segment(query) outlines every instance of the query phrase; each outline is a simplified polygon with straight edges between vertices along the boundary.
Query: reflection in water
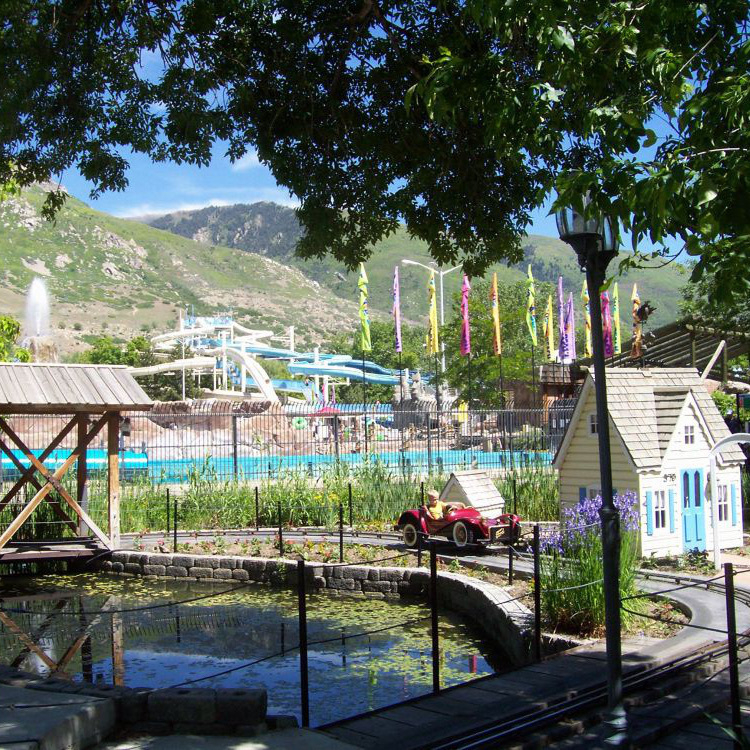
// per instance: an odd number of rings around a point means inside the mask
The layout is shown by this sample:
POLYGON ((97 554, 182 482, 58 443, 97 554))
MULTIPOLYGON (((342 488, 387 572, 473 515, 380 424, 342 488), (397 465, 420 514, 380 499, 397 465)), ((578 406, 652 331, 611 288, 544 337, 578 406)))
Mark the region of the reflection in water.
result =
MULTIPOLYGON (((228 588, 225 582, 212 584, 87 574, 83 575, 6 578, 1 590, 0 633, 0 662, 26 670, 75 680, 132 686, 165 687, 214 674, 266 656, 277 655, 264 662, 198 683, 198 687, 267 687, 270 713, 299 713, 299 680, 298 629, 296 593, 259 586, 243 587, 229 593, 185 604, 185 599, 228 588)), ((401 624, 428 616, 426 604, 309 595, 308 602, 308 639, 327 642, 310 648, 309 657, 311 720, 315 725, 423 694, 431 689, 431 647, 428 618, 412 624, 401 624), (368 635, 357 635, 390 625, 397 627, 368 635)), ((454 614, 441 613, 440 628, 442 685, 455 684, 504 666, 503 656, 489 649, 470 625, 454 614)))

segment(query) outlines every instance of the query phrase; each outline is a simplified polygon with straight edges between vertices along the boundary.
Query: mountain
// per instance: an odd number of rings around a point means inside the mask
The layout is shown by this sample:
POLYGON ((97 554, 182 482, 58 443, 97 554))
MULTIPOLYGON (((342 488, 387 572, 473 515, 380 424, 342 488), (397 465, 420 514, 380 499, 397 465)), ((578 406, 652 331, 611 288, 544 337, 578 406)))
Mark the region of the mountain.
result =
MULTIPOLYGON (((148 224, 200 242, 218 246, 223 245, 262 255, 298 269, 305 275, 344 300, 356 300, 356 274, 333 260, 303 260, 295 256, 294 247, 302 231, 293 210, 273 203, 262 202, 179 212, 150 219, 148 224)), ((573 291, 577 305, 584 277, 571 248, 556 238, 529 234, 524 241, 524 262, 515 266, 496 265, 487 272, 497 271, 500 281, 523 281, 529 262, 536 280, 556 283, 559 275, 563 275, 565 291, 573 291)), ((628 272, 619 278, 623 321, 627 315, 632 284, 637 282, 641 300, 649 299, 658 309, 651 319, 652 326, 662 325, 677 319, 681 288, 688 281, 684 268, 677 263, 660 268, 646 268, 628 272)), ((426 244, 409 236, 402 226, 397 232, 377 244, 366 265, 369 282, 370 310, 386 314, 390 312, 393 269, 404 257, 426 264, 431 260, 426 244)), ((426 314, 426 272, 420 268, 402 266, 400 271, 402 311, 407 319, 422 321, 426 314)), ((450 297, 460 289, 459 273, 445 275, 446 312, 450 304, 450 297)), ((609 268, 611 273, 617 273, 617 265, 614 261, 609 268)))
POLYGON ((251 327, 272 329, 279 335, 288 325, 295 325, 302 346, 310 346, 327 338, 332 331, 352 324, 358 314, 355 301, 332 298, 318 283, 272 257, 231 248, 210 246, 131 220, 120 219, 98 212, 70 195, 54 223, 47 222, 39 214, 45 193, 37 186, 0 203, 0 250, 2 303, 0 311, 23 319, 26 292, 34 276, 41 276, 45 280, 51 299, 51 329, 64 353, 82 348, 95 336, 104 334, 125 340, 138 332, 158 332, 177 325, 180 310, 191 304, 198 313, 233 310, 238 319, 251 327))

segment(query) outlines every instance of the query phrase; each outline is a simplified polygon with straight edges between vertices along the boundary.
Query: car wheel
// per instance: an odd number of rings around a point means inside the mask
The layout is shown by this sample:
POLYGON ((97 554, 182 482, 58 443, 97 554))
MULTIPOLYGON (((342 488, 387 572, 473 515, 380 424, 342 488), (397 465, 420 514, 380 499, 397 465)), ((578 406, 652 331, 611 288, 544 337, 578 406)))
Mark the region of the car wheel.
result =
POLYGON ((453 540, 457 546, 462 547, 468 544, 473 544, 474 540, 474 530, 469 528, 463 521, 457 521, 454 525, 452 531, 453 540))
POLYGON ((418 539, 418 532, 416 527, 411 523, 406 523, 402 529, 402 536, 403 542, 407 548, 411 548, 416 547, 418 539))

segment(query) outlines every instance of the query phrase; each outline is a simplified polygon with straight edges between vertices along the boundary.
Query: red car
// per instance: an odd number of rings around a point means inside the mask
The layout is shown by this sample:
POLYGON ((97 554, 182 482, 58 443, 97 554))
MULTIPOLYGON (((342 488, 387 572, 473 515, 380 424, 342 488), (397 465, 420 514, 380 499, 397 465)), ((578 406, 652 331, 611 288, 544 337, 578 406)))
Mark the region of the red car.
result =
POLYGON ((443 536, 452 541, 459 547, 477 543, 487 544, 498 542, 508 544, 517 541, 520 535, 520 517, 513 514, 502 514, 495 518, 487 518, 476 508, 466 506, 461 503, 448 504, 444 516, 440 519, 433 519, 425 505, 418 509, 405 511, 398 520, 395 529, 402 533, 404 545, 411 548, 416 546, 419 532, 432 536, 443 536))

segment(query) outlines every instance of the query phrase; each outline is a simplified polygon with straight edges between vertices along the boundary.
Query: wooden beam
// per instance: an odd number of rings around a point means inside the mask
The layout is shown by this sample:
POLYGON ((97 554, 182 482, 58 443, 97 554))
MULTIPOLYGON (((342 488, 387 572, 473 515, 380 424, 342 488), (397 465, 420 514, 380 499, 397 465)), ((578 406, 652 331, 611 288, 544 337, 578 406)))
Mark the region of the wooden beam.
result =
POLYGON ((108 455, 108 502, 109 534, 112 541, 113 549, 119 549, 120 545, 120 493, 119 470, 119 438, 120 416, 119 412, 113 412, 108 415, 108 431, 107 435, 108 455))
MULTIPOLYGON (((88 431, 88 413, 77 414, 78 434, 78 444, 81 448, 77 464, 77 488, 76 499, 80 506, 86 511, 88 510, 87 483, 87 444, 85 439, 88 431)), ((87 536, 87 526, 81 519, 78 531, 80 536, 87 536)))
MULTIPOLYGON (((34 475, 35 469, 31 464, 27 469, 25 469, 21 476, 0 502, 0 510, 2 510, 13 498, 25 483, 34 475)), ((75 417, 67 423, 63 429, 42 453, 40 456, 40 461, 45 461, 64 439, 75 425, 75 417)), ((0 419, 0 430, 5 430, 7 423, 4 419, 0 419)))
POLYGON ((53 659, 42 649, 5 613, 0 610, 0 620, 6 628, 15 634, 24 645, 28 651, 32 652, 42 660, 51 670, 55 670, 57 665, 53 659))

